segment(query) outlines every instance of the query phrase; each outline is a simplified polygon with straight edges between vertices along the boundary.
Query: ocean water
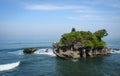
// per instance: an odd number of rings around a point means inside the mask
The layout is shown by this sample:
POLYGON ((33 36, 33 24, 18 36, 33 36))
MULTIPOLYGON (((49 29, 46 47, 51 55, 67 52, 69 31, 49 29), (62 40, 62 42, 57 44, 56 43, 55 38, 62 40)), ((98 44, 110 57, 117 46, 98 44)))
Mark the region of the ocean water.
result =
MULTIPOLYGON (((3 39, 1 40, 0 41, 0 76, 120 76, 120 50, 111 50, 111 54, 108 56, 102 56, 91 58, 82 59, 76 60, 63 60, 58 58, 53 54, 52 49, 52 40, 48 40, 36 39, 27 40, 21 39, 23 40, 15 39, 3 39), (22 52, 24 48, 29 48, 32 47, 38 48, 38 52, 37 50, 34 54, 27 55, 24 55, 22 52), (46 54, 45 49, 49 49, 49 52, 47 53, 46 54)), ((108 47, 120 49, 120 40, 118 39, 106 39, 107 45, 108 47)))

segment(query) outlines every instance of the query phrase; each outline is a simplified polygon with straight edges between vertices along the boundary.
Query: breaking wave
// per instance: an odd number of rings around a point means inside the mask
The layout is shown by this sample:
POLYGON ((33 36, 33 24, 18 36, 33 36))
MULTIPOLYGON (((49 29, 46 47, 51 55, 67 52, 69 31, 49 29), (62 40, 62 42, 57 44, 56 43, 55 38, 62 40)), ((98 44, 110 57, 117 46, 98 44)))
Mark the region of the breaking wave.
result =
POLYGON ((0 71, 4 71, 13 69, 18 66, 20 65, 20 61, 17 61, 19 62, 5 64, 0 65, 0 71))
POLYGON ((120 54, 120 49, 111 49, 111 53, 114 54, 120 54))
MULTIPOLYGON (((39 54, 44 55, 55 56, 55 55, 52 50, 53 49, 48 49, 47 53, 46 50, 47 49, 39 49, 35 52, 33 53, 35 54, 39 54)), ((8 52, 8 53, 16 55, 24 55, 23 52, 23 50, 16 50, 18 51, 8 52)))
POLYGON ((23 50, 16 50, 18 51, 8 52, 8 53, 16 55, 23 55, 23 50))
POLYGON ((40 49, 36 51, 35 54, 40 54, 44 55, 55 56, 55 55, 52 50, 53 49, 48 49, 47 53, 46 50, 47 49, 40 49))

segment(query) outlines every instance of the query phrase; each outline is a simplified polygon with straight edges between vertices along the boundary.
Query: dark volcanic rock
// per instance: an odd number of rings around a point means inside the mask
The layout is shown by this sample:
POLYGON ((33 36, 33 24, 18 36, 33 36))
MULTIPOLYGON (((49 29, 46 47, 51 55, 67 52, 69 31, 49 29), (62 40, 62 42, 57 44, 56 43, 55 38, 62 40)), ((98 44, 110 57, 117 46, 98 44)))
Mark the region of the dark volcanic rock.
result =
POLYGON ((23 53, 26 54, 31 54, 35 52, 36 51, 38 50, 35 48, 27 48, 25 49, 24 49, 23 53))

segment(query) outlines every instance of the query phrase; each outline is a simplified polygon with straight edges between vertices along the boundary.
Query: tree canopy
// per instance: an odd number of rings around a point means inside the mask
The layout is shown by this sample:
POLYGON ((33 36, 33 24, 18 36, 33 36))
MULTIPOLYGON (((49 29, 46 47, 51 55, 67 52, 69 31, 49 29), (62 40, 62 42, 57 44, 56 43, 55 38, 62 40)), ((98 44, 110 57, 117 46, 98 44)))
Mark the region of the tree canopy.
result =
POLYGON ((102 39, 104 37, 108 35, 107 31, 104 29, 99 30, 93 33, 89 31, 76 31, 74 27, 70 33, 66 33, 62 35, 62 37, 59 42, 59 44, 63 44, 68 45, 76 44, 77 42, 81 42, 83 46, 83 47, 98 48, 103 48, 107 45, 106 44, 102 39))
POLYGON ((93 34, 100 40, 102 40, 100 39, 108 35, 107 31, 104 29, 102 29, 97 31, 93 34))

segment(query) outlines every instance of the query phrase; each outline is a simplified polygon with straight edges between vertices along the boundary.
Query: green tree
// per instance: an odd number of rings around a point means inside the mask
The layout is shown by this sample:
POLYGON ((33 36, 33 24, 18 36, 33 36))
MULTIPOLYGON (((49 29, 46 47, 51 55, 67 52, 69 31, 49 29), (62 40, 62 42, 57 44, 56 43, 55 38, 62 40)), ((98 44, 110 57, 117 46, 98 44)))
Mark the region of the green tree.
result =
POLYGON ((76 32, 76 29, 74 28, 72 28, 71 32, 76 32))
POLYGON ((79 42, 81 39, 81 35, 78 31, 76 32, 72 32, 64 34, 63 34, 61 39, 59 43, 62 44, 66 44, 70 45, 74 43, 79 42))
POLYGON ((93 34, 100 40, 102 40, 100 39, 108 35, 107 31, 104 29, 102 29, 97 31, 93 34))
POLYGON ((100 49, 98 48, 103 48, 107 45, 106 44, 102 39, 104 37, 108 35, 107 31, 104 29, 100 30, 99 30, 94 33, 93 33, 89 31, 75 31, 73 30, 69 33, 67 33, 63 34, 59 42, 59 44, 63 44, 68 45, 74 44, 78 42, 80 42, 84 45, 82 46, 86 48, 88 47, 89 48, 93 48, 98 49, 96 48, 100 49))
POLYGON ((91 40, 92 38, 92 33, 89 31, 80 31, 80 35, 81 34, 83 39, 86 40, 91 40))
POLYGON ((85 47, 88 48, 93 48, 94 46, 93 42, 89 40, 88 39, 85 43, 85 47))

